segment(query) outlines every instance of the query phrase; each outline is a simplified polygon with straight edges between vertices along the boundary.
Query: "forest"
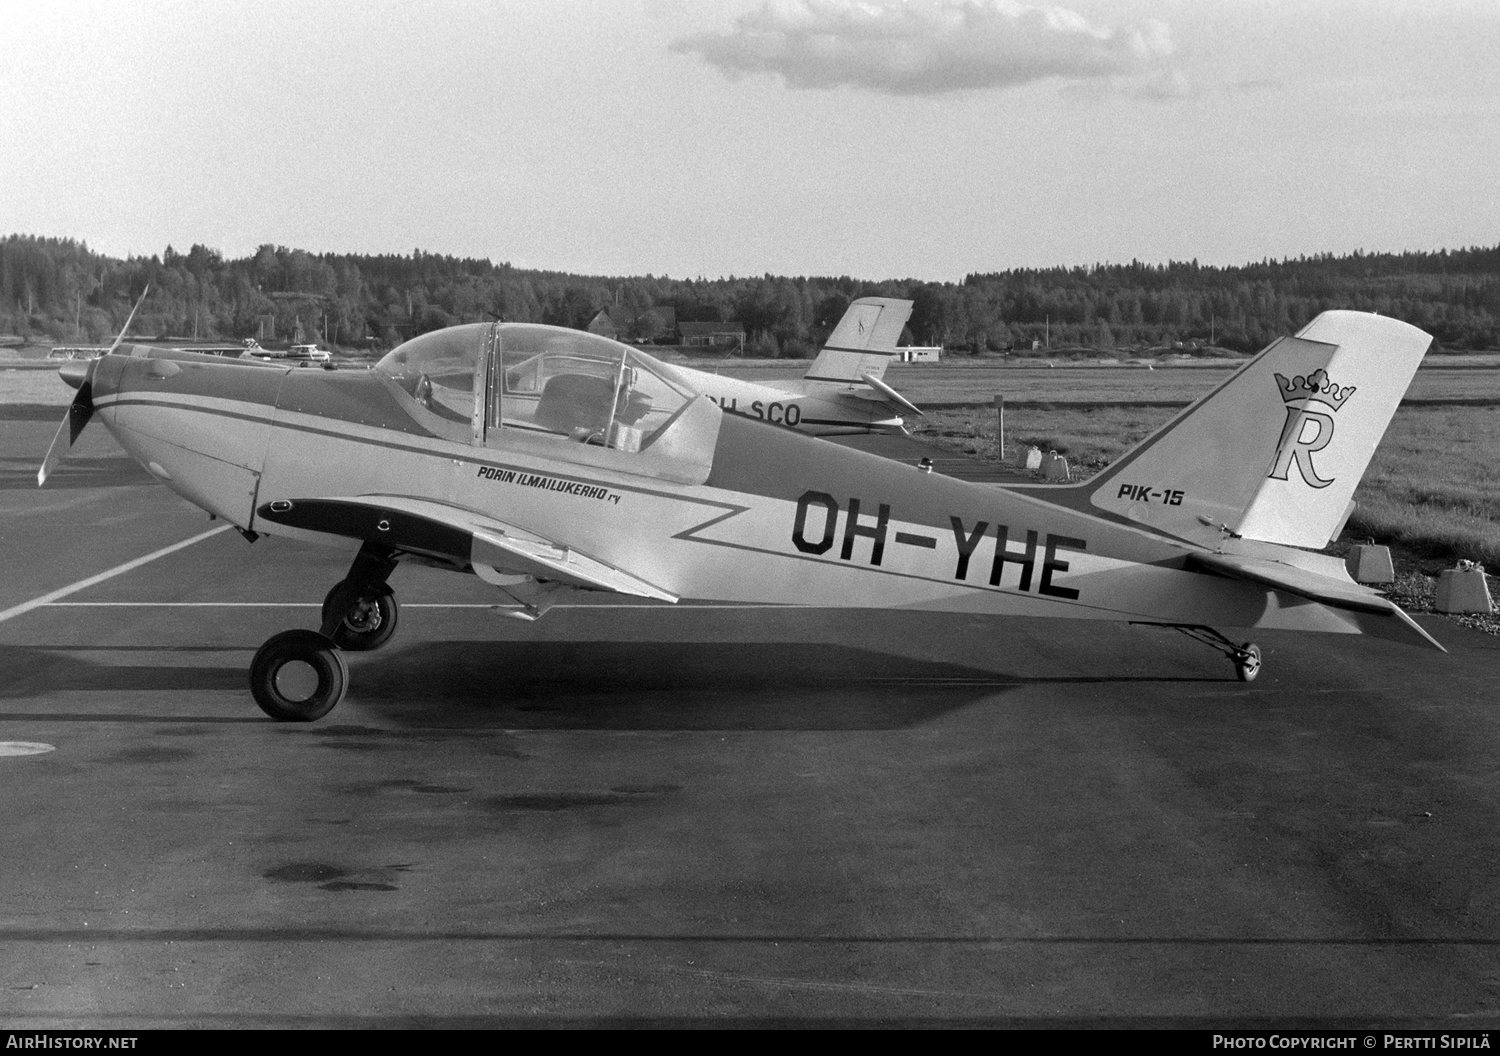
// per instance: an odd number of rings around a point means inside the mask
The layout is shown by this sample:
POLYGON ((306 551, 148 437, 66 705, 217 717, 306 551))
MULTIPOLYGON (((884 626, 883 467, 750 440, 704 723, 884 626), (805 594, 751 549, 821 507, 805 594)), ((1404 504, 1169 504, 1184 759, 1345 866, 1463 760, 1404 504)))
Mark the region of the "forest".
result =
POLYGON ((94 252, 81 240, 12 234, 0 240, 0 343, 105 344, 124 323, 132 303, 149 284, 150 292, 131 334, 235 342, 254 337, 269 345, 300 339, 351 352, 378 352, 417 334, 458 323, 496 318, 583 328, 606 306, 631 340, 670 344, 649 309, 671 308, 679 322, 739 321, 746 333, 745 356, 806 357, 815 350, 853 298, 868 294, 912 299, 909 342, 942 346, 954 353, 1081 349, 1138 354, 1166 348, 1256 350, 1329 308, 1351 308, 1395 316, 1429 331, 1447 352, 1500 349, 1500 247, 1418 252, 1330 255, 1212 267, 1196 262, 1106 264, 970 274, 958 283, 897 279, 761 276, 712 279, 586 276, 416 251, 408 255, 317 254, 267 244, 251 256, 233 260, 204 245, 121 260, 94 252))

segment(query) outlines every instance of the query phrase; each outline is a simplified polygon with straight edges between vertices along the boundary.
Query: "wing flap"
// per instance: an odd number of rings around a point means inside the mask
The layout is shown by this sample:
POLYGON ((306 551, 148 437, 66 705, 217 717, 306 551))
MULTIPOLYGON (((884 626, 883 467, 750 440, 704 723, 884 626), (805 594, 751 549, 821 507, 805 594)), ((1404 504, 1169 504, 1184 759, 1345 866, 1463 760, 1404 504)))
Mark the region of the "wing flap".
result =
POLYGON ((256 518, 272 524, 360 539, 494 571, 510 572, 578 587, 677 602, 677 596, 619 568, 514 525, 476 512, 432 501, 401 496, 364 496, 355 497, 281 500, 261 505, 256 518))
POLYGON ((630 574, 573 550, 511 528, 501 532, 482 530, 474 531, 471 562, 523 573, 541 579, 562 581, 574 586, 644 597, 675 603, 678 597, 630 574))

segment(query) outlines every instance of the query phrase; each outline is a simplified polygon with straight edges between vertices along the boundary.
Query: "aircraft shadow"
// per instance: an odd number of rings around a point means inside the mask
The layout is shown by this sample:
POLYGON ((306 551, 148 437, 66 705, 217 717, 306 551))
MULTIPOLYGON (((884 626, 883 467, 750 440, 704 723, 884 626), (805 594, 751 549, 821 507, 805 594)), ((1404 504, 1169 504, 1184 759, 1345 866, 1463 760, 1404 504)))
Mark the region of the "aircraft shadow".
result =
POLYGON ((248 693, 245 668, 239 667, 117 665, 101 664, 49 650, 18 646, 0 646, 0 669, 9 676, 0 680, 0 700, 17 700, 61 692, 88 691, 128 692, 145 691, 210 691, 239 690, 248 693))
MULTIPOLYGON (((442 641, 366 654, 346 654, 352 679, 347 701, 405 730, 524 729, 681 730, 887 730, 909 728, 1019 687, 1037 684, 1101 684, 1226 681, 1222 677, 1026 676, 827 643, 731 643, 579 641, 507 642, 442 641)), ((69 655, 71 649, 0 646, 1 701, 26 701, 62 693, 161 693, 230 692, 243 696, 245 721, 263 721, 248 692, 246 665, 115 664, 69 655)), ((198 653, 227 651, 222 647, 117 647, 110 652, 198 653)), ((350 717, 348 702, 328 720, 309 729, 350 717)), ((0 718, 37 718, 30 709, 0 718)))
POLYGON ((402 726, 500 726, 509 729, 863 730, 900 729, 924 722, 1021 683, 993 672, 822 643, 442 642, 351 659, 351 699, 402 726))
POLYGON ((55 425, 61 422, 68 414, 68 405, 20 404, 0 404, 0 421, 36 421, 49 422, 55 425))
MULTIPOLYGON (((155 485, 155 479, 131 457, 124 455, 97 457, 72 456, 60 462, 49 477, 46 485, 47 489, 74 489, 127 486, 155 485)), ((34 459, 0 458, 0 490, 37 490, 37 472, 43 456, 39 455, 34 459)))

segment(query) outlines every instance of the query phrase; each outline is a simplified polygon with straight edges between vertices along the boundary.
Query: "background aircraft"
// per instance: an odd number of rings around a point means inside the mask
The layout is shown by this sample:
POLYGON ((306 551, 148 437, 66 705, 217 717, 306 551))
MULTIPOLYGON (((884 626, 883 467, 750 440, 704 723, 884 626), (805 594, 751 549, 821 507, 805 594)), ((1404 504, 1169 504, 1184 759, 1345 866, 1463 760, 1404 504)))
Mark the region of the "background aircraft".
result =
POLYGON ((1419 330, 1389 318, 1339 311, 1323 313, 1293 338, 1283 338, 1096 478, 1074 486, 981 487, 725 413, 671 368, 633 348, 588 333, 530 324, 469 324, 423 335, 394 349, 370 372, 329 372, 126 347, 91 362, 38 480, 96 414, 126 450, 169 488, 255 539, 260 532, 358 547, 349 571, 325 598, 320 630, 292 629, 269 638, 251 663, 251 691, 262 709, 277 719, 315 720, 342 699, 349 679, 344 652, 377 648, 391 637, 399 614, 389 576, 405 560, 475 574, 519 603, 525 619, 580 591, 615 592, 672 603, 682 598, 1132 621, 1180 629, 1222 651, 1246 681, 1259 671, 1260 650, 1216 631, 1221 626, 1370 634, 1442 648, 1393 603, 1350 580, 1341 561, 1300 548, 1325 546, 1349 516, 1353 491, 1431 339, 1419 330))
POLYGON ((896 344, 912 311, 913 301, 869 296, 853 301, 803 378, 766 384, 731 378, 674 365, 679 376, 692 390, 709 396, 725 410, 789 427, 813 435, 834 435, 870 432, 905 432, 900 412, 924 413, 882 380, 888 364, 902 355, 896 344))

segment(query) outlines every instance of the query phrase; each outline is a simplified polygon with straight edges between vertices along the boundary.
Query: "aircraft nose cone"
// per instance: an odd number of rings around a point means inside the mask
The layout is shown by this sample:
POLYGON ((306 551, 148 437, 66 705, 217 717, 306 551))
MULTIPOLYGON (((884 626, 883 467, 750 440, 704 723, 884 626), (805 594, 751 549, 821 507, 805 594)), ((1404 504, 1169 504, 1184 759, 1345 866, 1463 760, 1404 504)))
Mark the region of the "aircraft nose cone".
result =
POLYGON ((87 377, 91 366, 91 361, 83 360, 69 360, 60 367, 58 372, 60 377, 67 385, 75 390, 79 388, 87 377))

